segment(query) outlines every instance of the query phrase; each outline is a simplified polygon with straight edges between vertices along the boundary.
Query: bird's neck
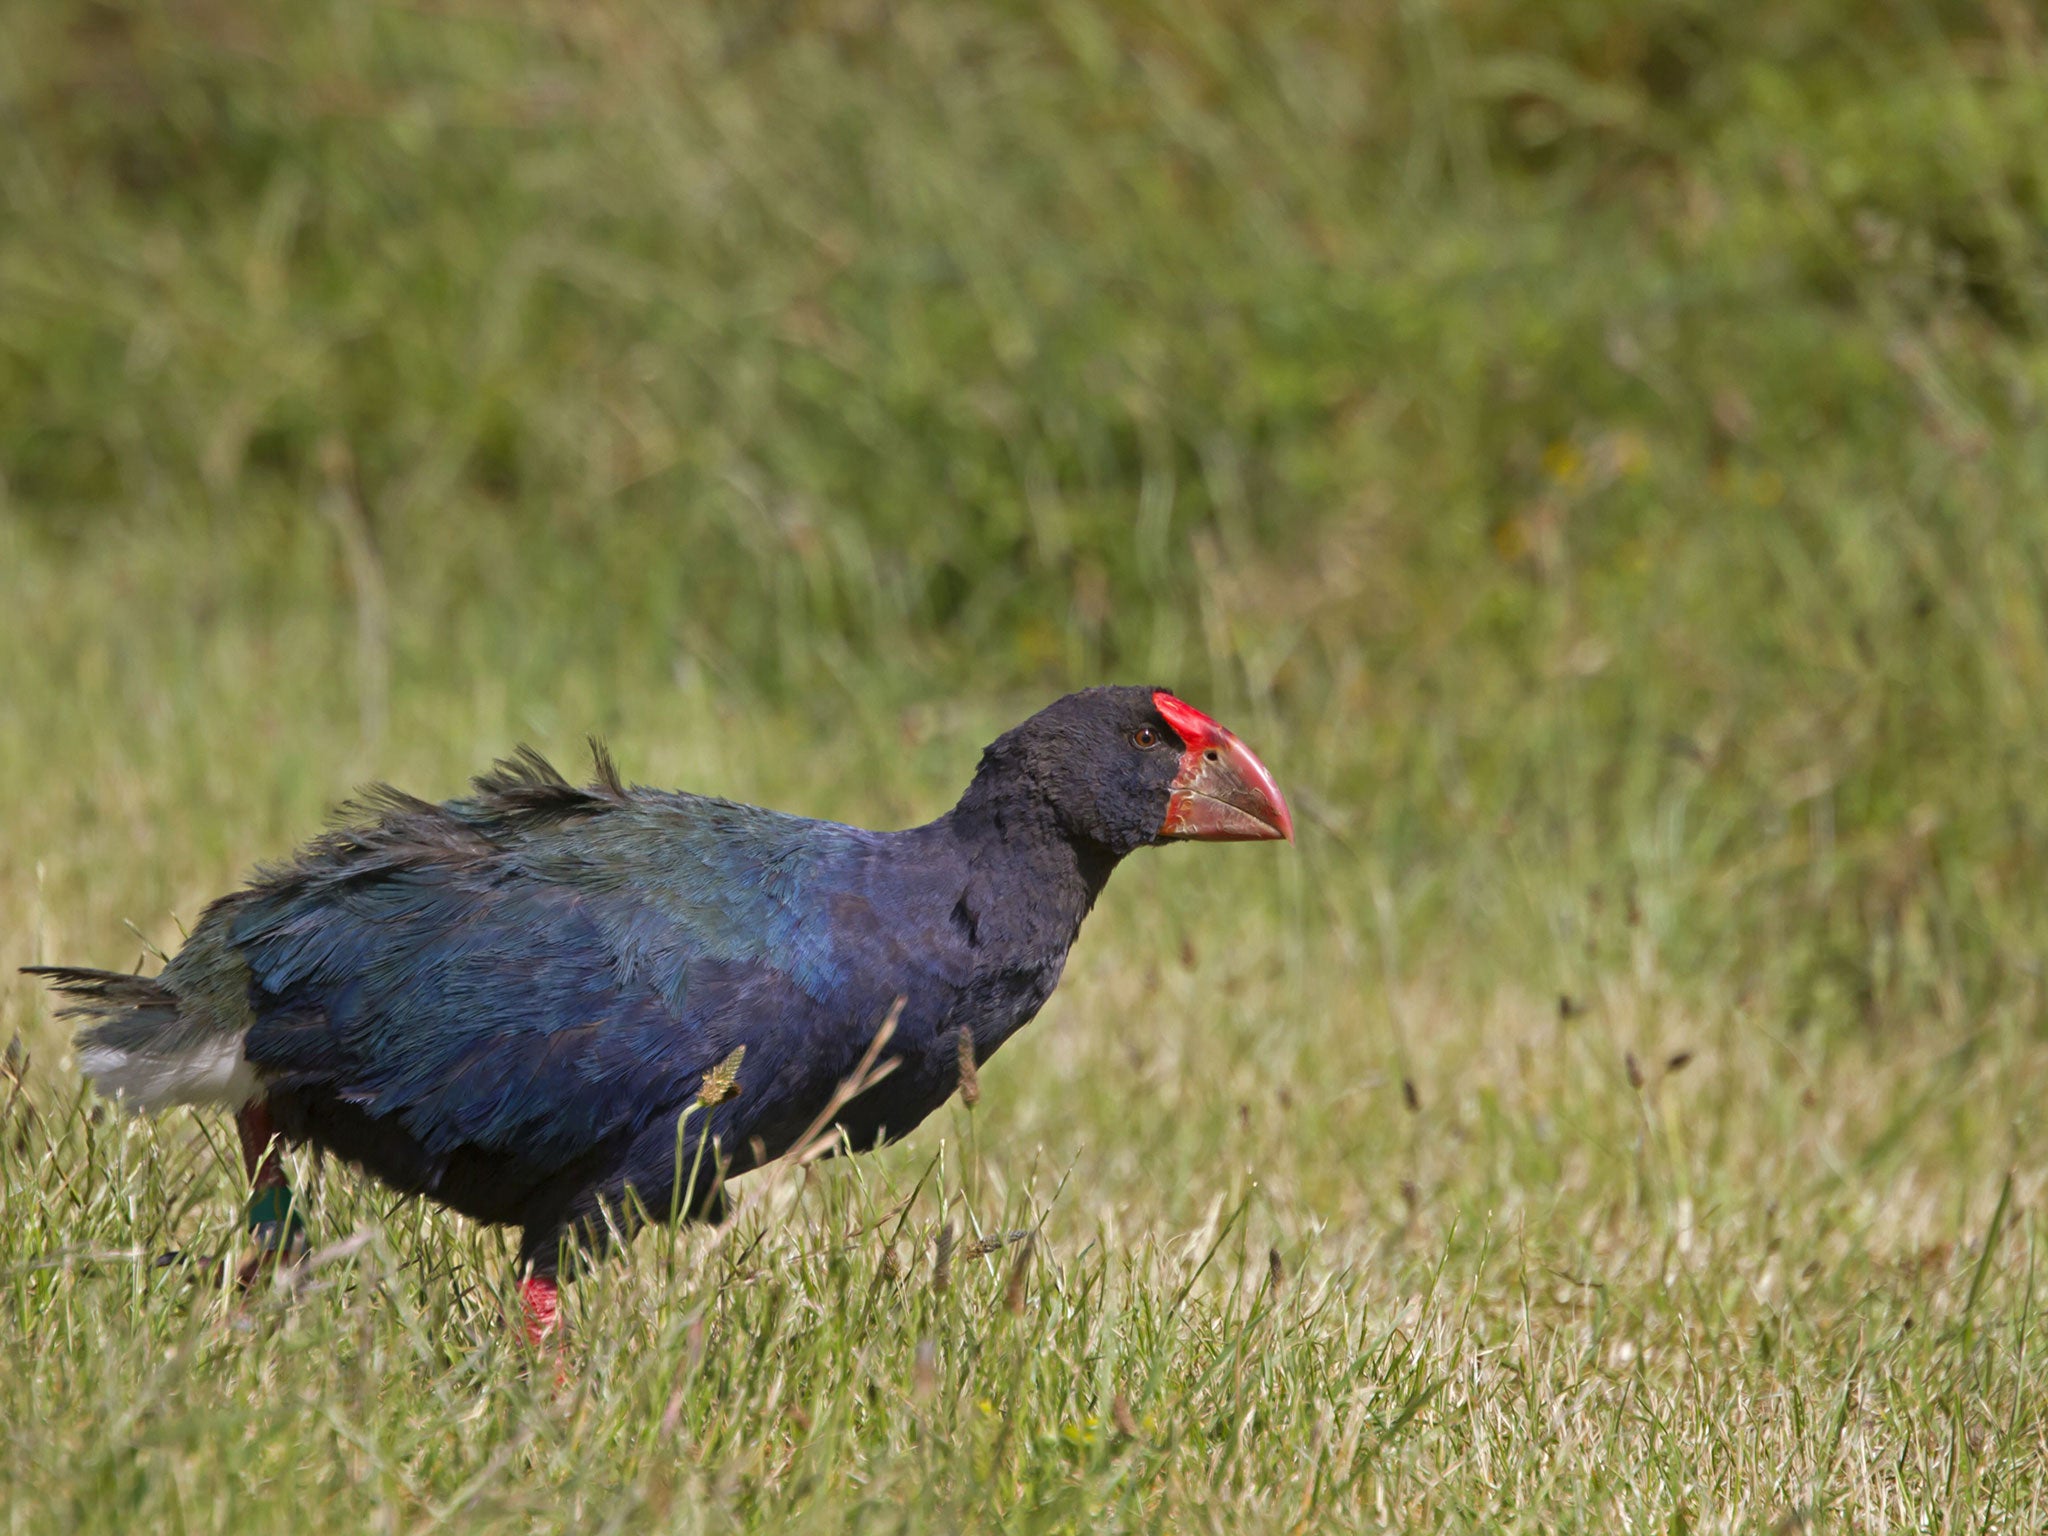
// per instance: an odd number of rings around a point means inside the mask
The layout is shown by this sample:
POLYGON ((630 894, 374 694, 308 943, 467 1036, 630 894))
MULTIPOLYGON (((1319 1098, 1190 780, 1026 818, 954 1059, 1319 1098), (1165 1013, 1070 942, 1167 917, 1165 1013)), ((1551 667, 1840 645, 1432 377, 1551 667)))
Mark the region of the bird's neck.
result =
POLYGON ((942 819, 948 835, 958 840, 967 855, 970 874, 965 901, 970 909, 977 945, 1065 952, 1119 860, 1117 853, 1066 831, 1033 786, 984 772, 975 779, 952 812, 942 819))

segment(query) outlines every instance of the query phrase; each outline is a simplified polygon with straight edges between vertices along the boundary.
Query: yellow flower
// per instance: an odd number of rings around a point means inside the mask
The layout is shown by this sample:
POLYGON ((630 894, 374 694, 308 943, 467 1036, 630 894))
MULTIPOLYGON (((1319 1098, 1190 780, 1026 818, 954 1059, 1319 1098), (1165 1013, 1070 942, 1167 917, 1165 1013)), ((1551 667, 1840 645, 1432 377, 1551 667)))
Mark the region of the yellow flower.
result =
POLYGON ((1559 439, 1550 444, 1544 451, 1542 462, 1545 473, 1558 485, 1568 487, 1575 485, 1583 478, 1585 467, 1583 454, 1575 444, 1567 439, 1559 439))

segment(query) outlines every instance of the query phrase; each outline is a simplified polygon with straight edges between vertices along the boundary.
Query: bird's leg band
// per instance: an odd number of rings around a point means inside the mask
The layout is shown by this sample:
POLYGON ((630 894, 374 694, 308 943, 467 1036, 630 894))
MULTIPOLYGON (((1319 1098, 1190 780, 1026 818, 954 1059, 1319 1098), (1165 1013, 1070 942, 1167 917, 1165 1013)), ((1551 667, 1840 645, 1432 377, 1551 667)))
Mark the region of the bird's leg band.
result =
POLYGON ((261 1253, 295 1253, 307 1245, 306 1229, 284 1171, 281 1146, 266 1102, 258 1100, 244 1106, 236 1115, 237 1130, 252 1191, 247 1208, 247 1225, 261 1253))

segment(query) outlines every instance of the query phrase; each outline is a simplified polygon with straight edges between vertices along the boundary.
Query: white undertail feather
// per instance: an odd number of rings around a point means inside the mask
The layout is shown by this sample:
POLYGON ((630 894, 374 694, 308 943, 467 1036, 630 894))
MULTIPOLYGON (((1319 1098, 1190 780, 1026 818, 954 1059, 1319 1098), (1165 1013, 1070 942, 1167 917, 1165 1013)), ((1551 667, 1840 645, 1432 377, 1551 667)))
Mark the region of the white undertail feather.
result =
POLYGON ((258 1081, 243 1053, 244 1036, 215 1034, 172 1054, 92 1044, 80 1047, 78 1067, 102 1094, 120 1098, 130 1109, 151 1113, 175 1104, 239 1107, 257 1095, 258 1081))

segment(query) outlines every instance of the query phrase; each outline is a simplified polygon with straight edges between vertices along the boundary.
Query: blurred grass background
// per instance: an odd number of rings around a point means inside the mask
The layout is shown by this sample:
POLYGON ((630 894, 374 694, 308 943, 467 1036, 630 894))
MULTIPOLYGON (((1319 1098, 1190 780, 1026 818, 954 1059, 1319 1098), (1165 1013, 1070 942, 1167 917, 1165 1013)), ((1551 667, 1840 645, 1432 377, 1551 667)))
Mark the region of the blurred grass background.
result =
POLYGON ((214 3, 12 5, 0 57, 0 532, 10 676, 0 715, 9 783, 149 729, 272 775, 384 772, 453 705, 486 696, 493 747, 546 707, 562 734, 687 731, 707 699, 810 719, 952 705, 981 730, 1073 683, 1161 679, 1267 730, 1314 818, 1462 947, 1555 924, 1502 869, 1661 890, 1673 962, 1776 984, 1792 1009, 1870 1020, 2038 998, 2048 595, 2044 595, 2048 78, 2038 17, 2019 3, 1204 5, 250 5, 214 3))
MULTIPOLYGON (((1426 1229, 1434 1191, 1467 1226, 1551 1183, 1558 1253, 1653 1187, 1664 1240, 1719 1195, 1775 1253, 1780 1195, 1841 1214, 1900 1199, 1827 1273, 1853 1313, 1862 1254, 1897 1262, 1985 1226, 2000 1167, 2038 1168, 2048 794, 2048 34, 2022 0, 1127 3, 389 4, 22 0, 0 8, 0 962, 122 963, 178 925, 366 777, 438 796, 522 738, 566 760, 597 730, 631 776, 885 826, 935 815, 992 734, 1065 688, 1108 679, 1167 683, 1240 729, 1276 769, 1304 823, 1293 854, 1137 859, 1109 894, 1046 1021, 990 1072, 998 1129, 1086 1159, 1080 1179, 1136 1229, 1200 1218, 1234 1136, 1263 1142, 1280 1233, 1426 1229), (1628 1080, 1682 1047, 1719 1050, 1690 1133, 1626 1098, 1628 1080), (1446 1143, 1402 1110, 1404 1077, 1456 1124, 1446 1143), (1176 1027, 1125 1038, 1165 989, 1176 1027)), ((60 1034, 31 988, 9 984, 0 1011, 66 1093, 60 1034)), ((1435 1281, 1393 1265, 1395 1296, 1435 1281)))

